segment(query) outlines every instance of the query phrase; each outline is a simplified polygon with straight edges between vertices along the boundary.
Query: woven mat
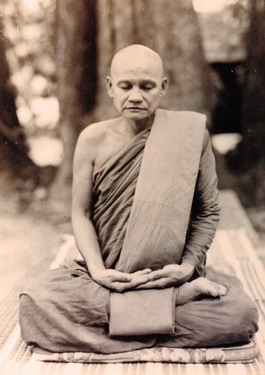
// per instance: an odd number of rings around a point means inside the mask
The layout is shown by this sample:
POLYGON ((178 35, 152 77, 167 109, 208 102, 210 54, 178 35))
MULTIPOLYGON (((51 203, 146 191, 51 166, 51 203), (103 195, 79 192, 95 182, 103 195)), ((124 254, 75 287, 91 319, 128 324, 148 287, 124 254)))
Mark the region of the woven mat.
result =
MULTIPOLYGON (((259 351, 259 355, 252 363, 202 364, 193 364, 150 362, 97 364, 91 363, 44 362, 38 360, 38 354, 33 354, 31 347, 27 347, 21 340, 19 328, 16 323, 17 317, 18 300, 17 298, 20 288, 19 284, 14 292, 0 305, 0 320, 1 328, 0 375, 57 375, 61 374, 70 375, 78 374, 83 375, 112 375, 161 374, 165 375, 169 374, 188 375, 194 374, 246 375, 265 375, 265 310, 264 306, 265 296, 265 274, 263 266, 257 257, 251 243, 246 234, 244 229, 239 230, 221 230, 217 232, 215 240, 209 252, 208 259, 208 264, 218 266, 222 271, 224 263, 229 264, 231 271, 242 281, 245 290, 257 304, 260 315, 259 325, 260 329, 255 338, 259 351)), ((72 257, 75 250, 72 236, 68 236, 57 257, 50 268, 57 268, 67 257, 72 257)), ((247 347, 249 355, 254 353, 255 347, 251 344, 247 347)), ((235 361, 239 355, 235 355, 235 361)))

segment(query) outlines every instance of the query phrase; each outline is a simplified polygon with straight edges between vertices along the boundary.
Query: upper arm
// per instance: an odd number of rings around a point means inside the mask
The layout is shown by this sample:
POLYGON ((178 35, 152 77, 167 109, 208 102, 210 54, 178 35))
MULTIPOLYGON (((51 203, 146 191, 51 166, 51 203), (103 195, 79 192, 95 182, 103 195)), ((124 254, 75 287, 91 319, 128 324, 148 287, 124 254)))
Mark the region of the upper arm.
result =
POLYGON ((195 207, 197 204, 197 209, 220 211, 219 200, 219 196, 217 186, 217 179, 216 170, 215 159, 212 148, 210 137, 208 130, 206 130, 204 138, 203 146, 198 175, 195 192, 195 207))
POLYGON ((80 134, 74 154, 73 171, 72 201, 72 214, 78 214, 91 213, 92 202, 93 182, 93 170, 95 155, 96 141, 93 142, 93 138, 87 129, 80 134))

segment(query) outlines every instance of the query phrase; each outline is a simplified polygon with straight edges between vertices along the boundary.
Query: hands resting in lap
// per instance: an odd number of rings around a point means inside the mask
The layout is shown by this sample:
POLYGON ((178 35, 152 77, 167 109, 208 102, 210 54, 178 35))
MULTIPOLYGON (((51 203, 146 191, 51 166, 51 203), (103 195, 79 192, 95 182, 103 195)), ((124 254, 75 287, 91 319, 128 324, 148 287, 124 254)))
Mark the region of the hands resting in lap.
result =
POLYGON ((200 277, 190 282, 186 282, 193 276, 194 268, 191 264, 185 263, 180 265, 174 264, 168 265, 159 270, 153 271, 149 268, 132 273, 126 273, 111 269, 99 270, 93 274, 93 279, 99 284, 115 292, 123 292, 127 290, 140 289, 163 288, 174 286, 176 287, 176 304, 181 305, 193 300, 200 295, 207 295, 213 297, 219 297, 224 295, 227 293, 227 289, 222 285, 215 282, 211 281, 204 277, 200 277))
POLYGON ((159 270, 153 271, 149 268, 131 273, 126 273, 111 269, 106 269, 95 272, 92 277, 99 284, 113 291, 119 292, 123 292, 130 289, 139 289, 162 288, 173 286, 178 286, 189 280, 194 272, 194 267, 190 264, 184 263, 180 265, 174 264, 168 265, 159 270))

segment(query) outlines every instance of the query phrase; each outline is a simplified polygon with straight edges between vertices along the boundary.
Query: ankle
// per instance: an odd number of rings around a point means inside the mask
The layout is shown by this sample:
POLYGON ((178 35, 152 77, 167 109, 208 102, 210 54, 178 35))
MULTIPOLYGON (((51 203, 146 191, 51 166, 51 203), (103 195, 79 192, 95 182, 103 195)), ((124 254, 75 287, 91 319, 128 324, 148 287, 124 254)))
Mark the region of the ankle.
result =
POLYGON ((192 284, 194 282, 187 282, 178 287, 179 288, 175 288, 175 295, 176 305, 183 305, 187 303, 188 302, 190 302, 196 298, 200 293, 197 293, 194 288, 192 284))

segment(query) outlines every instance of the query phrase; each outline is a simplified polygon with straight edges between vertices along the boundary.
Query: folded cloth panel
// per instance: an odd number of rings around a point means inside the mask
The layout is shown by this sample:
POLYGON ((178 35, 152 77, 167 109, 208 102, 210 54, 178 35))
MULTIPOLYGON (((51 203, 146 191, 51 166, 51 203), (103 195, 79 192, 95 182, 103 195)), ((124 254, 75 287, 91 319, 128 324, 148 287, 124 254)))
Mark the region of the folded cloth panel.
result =
POLYGON ((173 287, 169 288, 163 289, 152 289, 132 291, 121 293, 111 293, 110 298, 110 317, 109 332, 110 336, 135 336, 163 334, 173 334, 174 332, 175 292, 173 287))

